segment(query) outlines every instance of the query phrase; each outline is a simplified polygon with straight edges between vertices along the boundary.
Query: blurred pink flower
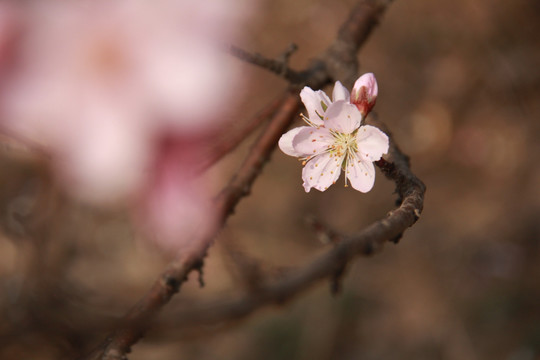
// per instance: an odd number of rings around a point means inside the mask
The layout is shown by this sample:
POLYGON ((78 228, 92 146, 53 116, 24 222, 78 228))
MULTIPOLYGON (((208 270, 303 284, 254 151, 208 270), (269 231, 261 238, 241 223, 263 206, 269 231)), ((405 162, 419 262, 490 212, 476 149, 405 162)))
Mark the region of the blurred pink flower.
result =
POLYGON ((280 149, 288 155, 302 158, 304 167, 302 174, 304 188, 307 193, 313 188, 323 191, 336 182, 340 175, 342 169, 346 172, 345 183, 347 187, 347 178, 351 183, 352 187, 361 192, 368 192, 374 186, 375 172, 373 162, 378 160, 388 151, 389 143, 388 136, 375 127, 368 125, 362 125, 363 115, 354 104, 349 103, 347 90, 338 81, 334 89, 333 102, 321 91, 315 92, 307 87, 302 90, 301 96, 310 117, 302 116, 309 126, 298 127, 282 135, 279 142, 280 149))
POLYGON ((163 137, 157 147, 156 160, 148 172, 147 185, 141 190, 136 215, 139 224, 152 236, 152 240, 164 249, 180 248, 186 250, 191 246, 197 246, 199 242, 194 240, 209 241, 208 236, 214 232, 217 221, 214 208, 206 185, 197 175, 197 164, 200 160, 201 149, 202 145, 200 141, 187 138, 183 139, 176 137, 171 138, 163 137))
POLYGON ((138 198, 145 209, 148 228, 167 235, 172 243, 187 223, 194 224, 193 217, 207 218, 207 225, 214 222, 204 189, 204 182, 194 180, 192 172, 193 162, 179 161, 197 150, 181 145, 193 135, 199 138, 222 120, 227 109, 235 105, 232 89, 240 86, 237 65, 219 51, 216 45, 238 35, 238 23, 244 11, 240 2, 177 0, 136 1, 126 0, 30 1, 13 1, 0 3, 0 131, 38 144, 49 152, 61 183, 73 194, 84 200, 100 204, 106 204, 138 198), (2 71, 3 60, 11 40, 9 71, 2 71), (4 25, 3 18, 17 25, 17 34, 13 35, 12 26, 4 25))

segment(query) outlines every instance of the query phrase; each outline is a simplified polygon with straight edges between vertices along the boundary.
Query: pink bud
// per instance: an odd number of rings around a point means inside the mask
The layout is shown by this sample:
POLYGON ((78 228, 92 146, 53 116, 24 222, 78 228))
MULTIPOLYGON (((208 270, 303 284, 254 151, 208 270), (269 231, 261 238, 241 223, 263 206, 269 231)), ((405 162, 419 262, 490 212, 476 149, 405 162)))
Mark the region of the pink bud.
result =
POLYGON ((377 82, 374 75, 371 73, 366 73, 357 79, 352 90, 350 102, 358 107, 361 113, 365 117, 369 113, 375 104, 378 93, 378 89, 377 82))

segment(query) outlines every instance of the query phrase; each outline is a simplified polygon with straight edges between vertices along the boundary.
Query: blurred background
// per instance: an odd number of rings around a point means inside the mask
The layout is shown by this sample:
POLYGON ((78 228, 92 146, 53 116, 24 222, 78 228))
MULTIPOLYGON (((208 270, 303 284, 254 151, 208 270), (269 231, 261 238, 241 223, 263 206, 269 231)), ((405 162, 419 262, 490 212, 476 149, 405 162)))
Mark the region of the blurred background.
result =
MULTIPOLYGON (((540 3, 535 1, 395 0, 360 54, 361 72, 374 72, 380 85, 375 115, 390 128, 396 141, 412 161, 412 170, 428 185, 424 213, 397 245, 389 243, 382 253, 370 258, 359 258, 348 268, 340 295, 332 296, 326 281, 281 306, 265 307, 241 322, 193 328, 175 327, 175 311, 247 291, 245 270, 234 262, 239 255, 270 274, 304 264, 327 249, 305 221, 313 216, 349 234, 384 216, 394 205, 393 185, 378 172, 374 190, 364 195, 338 184, 325 192, 303 192, 299 162, 277 151, 210 251, 204 270, 205 287, 200 289, 195 272, 145 338, 134 347, 129 359, 282 359, 322 360, 337 359, 483 359, 540 360, 540 168, 538 164, 540 125, 540 3)), ((72 201, 54 186, 45 163, 4 139, 0 156, 0 320, 0 359, 45 359, 72 358, 81 349, 97 344, 112 323, 145 293, 169 259, 145 241, 130 227, 127 214, 120 210, 98 210, 72 201)), ((249 35, 240 47, 272 57, 280 54, 292 41, 300 47, 291 60, 292 68, 303 68, 330 43, 355 1, 263 1, 244 32, 249 35)), ((282 92, 287 83, 262 70, 245 65, 241 68, 250 85, 238 95, 243 99, 235 116, 242 122, 282 92)), ((233 175, 249 148, 251 137, 234 153, 208 172, 217 190, 233 175)))

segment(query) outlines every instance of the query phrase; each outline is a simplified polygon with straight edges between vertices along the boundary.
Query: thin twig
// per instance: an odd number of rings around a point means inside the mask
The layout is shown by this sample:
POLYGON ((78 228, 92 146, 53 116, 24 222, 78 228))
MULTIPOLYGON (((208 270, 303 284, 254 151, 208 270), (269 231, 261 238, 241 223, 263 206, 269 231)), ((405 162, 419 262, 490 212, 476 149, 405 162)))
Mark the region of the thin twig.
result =
POLYGON ((190 248, 190 251, 182 253, 177 259, 169 264, 167 268, 159 277, 150 290, 125 317, 120 327, 91 353, 83 359, 95 359, 114 360, 127 359, 125 355, 130 352, 131 346, 137 342, 144 334, 158 311, 166 304, 167 304, 173 295, 178 292, 181 285, 191 271, 201 266, 201 261, 205 257, 209 242, 194 242, 198 246, 190 248))
POLYGON ((347 88, 351 88, 358 75, 358 52, 361 46, 365 43, 375 27, 379 22, 388 6, 391 1, 387 0, 367 0, 363 1, 359 1, 351 11, 348 18, 339 29, 337 37, 333 42, 319 58, 318 61, 324 63, 325 72, 333 81, 340 80, 347 88))
POLYGON ((288 92, 281 106, 274 115, 273 119, 263 131, 254 145, 237 173, 217 197, 216 201, 218 209, 222 215, 221 218, 224 222, 229 215, 233 213, 236 205, 243 197, 248 195, 251 189, 251 186, 259 174, 274 148, 275 148, 280 137, 288 127, 299 110, 300 102, 299 96, 294 92, 288 92))
POLYGON ((243 61, 265 69, 278 75, 284 78, 289 82, 293 84, 300 82, 303 77, 302 73, 292 70, 288 65, 288 61, 291 55, 297 50, 297 46, 295 44, 291 44, 277 59, 270 59, 258 53, 251 53, 234 45, 229 45, 227 51, 232 55, 243 61))
POLYGON ((216 141, 219 141, 209 150, 209 154, 200 165, 200 171, 206 170, 238 147, 259 125, 272 116, 283 101, 285 97, 282 96, 272 101, 268 104, 247 122, 241 126, 231 131, 216 141))

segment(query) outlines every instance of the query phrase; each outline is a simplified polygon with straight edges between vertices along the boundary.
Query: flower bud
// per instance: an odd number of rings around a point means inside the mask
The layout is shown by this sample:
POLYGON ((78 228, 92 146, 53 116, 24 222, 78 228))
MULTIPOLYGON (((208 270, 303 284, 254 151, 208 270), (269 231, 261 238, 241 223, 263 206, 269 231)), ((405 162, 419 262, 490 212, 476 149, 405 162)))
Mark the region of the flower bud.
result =
POLYGON ((375 104, 378 92, 378 88, 376 79, 372 73, 366 73, 357 79, 352 90, 351 95, 350 102, 357 106, 364 118, 371 110, 375 104))

